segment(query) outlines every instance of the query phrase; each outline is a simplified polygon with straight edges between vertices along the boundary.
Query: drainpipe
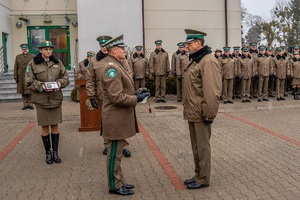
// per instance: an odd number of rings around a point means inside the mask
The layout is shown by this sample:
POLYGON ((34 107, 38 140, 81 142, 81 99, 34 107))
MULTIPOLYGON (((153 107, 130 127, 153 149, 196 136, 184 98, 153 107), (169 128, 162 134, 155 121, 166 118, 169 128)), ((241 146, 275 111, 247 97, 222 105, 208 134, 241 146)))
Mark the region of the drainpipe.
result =
POLYGON ((225 0, 224 4, 225 2, 225 46, 228 46, 228 7, 227 0, 225 0))
POLYGON ((142 27, 143 41, 143 48, 145 52, 145 31, 144 16, 144 0, 142 0, 142 27))

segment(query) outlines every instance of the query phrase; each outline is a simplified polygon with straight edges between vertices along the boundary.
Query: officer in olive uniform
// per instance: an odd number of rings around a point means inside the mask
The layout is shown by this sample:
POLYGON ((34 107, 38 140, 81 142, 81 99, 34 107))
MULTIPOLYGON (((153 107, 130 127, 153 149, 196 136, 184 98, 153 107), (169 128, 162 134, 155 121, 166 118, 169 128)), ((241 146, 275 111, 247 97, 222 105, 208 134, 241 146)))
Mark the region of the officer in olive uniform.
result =
POLYGON ((152 52, 150 56, 149 65, 150 71, 152 75, 155 79, 155 91, 156 103, 157 103, 161 102, 166 103, 165 97, 166 89, 166 77, 168 77, 170 70, 170 65, 168 53, 162 48, 161 43, 162 45, 162 40, 156 40, 155 43, 156 47, 155 51, 152 52))
POLYGON ((133 72, 133 76, 135 84, 135 88, 136 90, 140 88, 145 88, 145 79, 149 77, 149 71, 148 60, 144 57, 146 56, 142 53, 143 47, 141 46, 136 46, 135 49, 136 51, 132 56, 129 63, 131 68, 133 72))
MULTIPOLYGON (((88 69, 90 66, 90 62, 91 56, 92 58, 95 54, 95 52, 94 51, 90 51, 88 52, 87 53, 87 57, 83 61, 79 62, 79 66, 76 68, 75 69, 75 78, 76 80, 81 79, 82 79, 86 80, 86 76, 87 76, 88 69)), ((77 101, 80 101, 80 87, 77 87, 76 85, 77 95, 77 101)))
POLYGON ((222 55, 222 50, 218 49, 216 49, 214 55, 216 59, 219 59, 222 55))
POLYGON ((300 84, 300 53, 298 52, 294 52, 293 55, 293 57, 290 62, 291 69, 292 85, 293 93, 295 101, 296 100, 300 100, 299 96, 300 84))
POLYGON ((253 72, 253 60, 249 54, 249 50, 248 47, 243 47, 242 50, 242 56, 237 59, 239 59, 238 66, 238 75, 242 80, 241 85, 242 103, 251 102, 249 98, 250 98, 250 92, 251 80, 253 72))
POLYGON ((177 90, 177 102, 181 102, 184 95, 183 87, 184 78, 184 74, 185 70, 189 63, 189 58, 185 50, 184 51, 185 45, 185 43, 181 42, 177 44, 178 48, 178 50, 173 54, 172 59, 171 70, 172 74, 174 74, 176 78, 177 90))
POLYGON ((139 131, 138 129, 135 108, 136 104, 141 101, 146 97, 150 96, 149 92, 135 94, 133 80, 131 76, 127 71, 120 61, 125 58, 125 52, 124 47, 126 47, 123 41, 123 35, 120 36, 108 41, 105 46, 108 50, 108 56, 104 65, 104 67, 100 76, 100 84, 103 91, 103 106, 102 110, 103 136, 108 142, 107 169, 107 173, 109 193, 123 195, 131 195, 134 193, 131 189, 135 186, 125 183, 121 166, 121 161, 123 156, 122 151, 125 143, 125 139, 133 136, 139 131))
POLYGON ((219 61, 221 64, 223 79, 223 100, 224 104, 229 103, 233 104, 234 102, 232 101, 233 91, 233 81, 237 73, 237 64, 230 53, 230 47, 223 47, 224 52, 221 58, 219 58, 219 61))
MULTIPOLYGON (((241 99, 241 78, 237 76, 234 78, 233 89, 233 99, 238 98, 236 99, 241 99)), ((239 46, 234 46, 233 49, 232 58, 233 56, 235 63, 236 61, 236 66, 239 60, 238 58, 242 56, 241 55, 240 52, 239 54, 240 48, 239 46)))
MULTIPOLYGON (((96 55, 91 58, 90 63, 90 67, 88 68, 88 72, 86 82, 87 93, 89 97, 87 104, 92 106, 93 107, 88 109, 96 109, 100 108, 100 110, 102 113, 103 95, 102 89, 100 86, 100 77, 103 69, 106 63, 106 58, 108 54, 107 48, 103 45, 108 41, 113 38, 112 37, 104 35, 97 37, 97 40, 100 46, 100 50, 96 55)), ((104 146, 103 155, 107 155, 108 148, 107 147, 108 141, 104 139, 104 146)), ((123 153, 126 157, 130 157, 131 156, 131 152, 127 149, 125 148, 123 153)), ((102 129, 102 123, 101 125, 101 129, 102 129)), ((101 130, 100 134, 102 134, 101 130)), ((126 140, 126 144, 128 144, 127 142, 126 140)))
POLYGON ((14 78, 17 84, 17 92, 18 94, 22 94, 23 106, 22 110, 29 109, 33 110, 35 108, 31 105, 33 105, 31 101, 31 96, 30 91, 26 88, 25 83, 25 74, 26 68, 28 65, 28 64, 34 56, 33 54, 29 54, 28 51, 28 45, 26 44, 22 44, 20 45, 22 52, 22 54, 17 55, 15 59, 14 70, 14 78))
POLYGON ((206 44, 204 47, 204 39, 205 33, 198 31, 186 29, 185 31, 187 35, 186 42, 187 49, 190 53, 191 62, 187 67, 184 80, 185 94, 183 101, 184 111, 183 110, 184 119, 188 121, 191 142, 194 160, 195 172, 195 177, 188 179, 184 182, 188 189, 199 189, 208 187, 210 183, 211 161, 211 148, 210 144, 211 132, 211 125, 218 112, 220 98, 222 85, 222 77, 220 65, 211 53, 211 49, 206 44))
POLYGON ((258 84, 259 80, 256 68, 256 63, 258 51, 257 50, 257 43, 253 42, 251 44, 250 42, 249 53, 250 55, 253 60, 254 64, 254 72, 251 82, 251 86, 250 91, 251 97, 249 98, 255 97, 253 98, 257 98, 258 96, 258 84))
POLYGON ((274 69, 276 77, 276 96, 278 101, 285 100, 284 96, 284 92, 285 80, 287 75, 288 67, 288 60, 284 54, 284 50, 282 47, 278 47, 277 49, 278 53, 275 58, 274 61, 274 69))
POLYGON ((62 62, 56 58, 52 55, 52 51, 54 47, 51 41, 44 41, 38 46, 40 53, 38 54, 31 60, 26 69, 26 73, 25 77, 26 81, 26 85, 32 92, 32 102, 36 105, 37 117, 38 124, 42 129, 42 134, 41 134, 45 149, 46 153, 46 164, 61 163, 61 159, 58 155, 59 134, 58 124, 62 122, 62 108, 63 94, 60 88, 64 88, 70 84, 68 74, 62 62), (51 129, 52 153, 51 150, 49 126, 51 129), (48 82, 53 82, 50 86, 48 82))
POLYGON ((266 55, 267 53, 270 58, 272 63, 271 73, 269 77, 268 90, 268 97, 275 97, 276 78, 274 72, 274 58, 275 56, 273 54, 273 48, 271 47, 267 47, 266 50, 266 55))
POLYGON ((256 64, 257 73, 259 78, 258 91, 258 102, 265 101, 269 101, 268 96, 268 87, 269 77, 272 73, 272 57, 265 53, 266 46, 262 45, 258 47, 259 51, 259 54, 257 54, 257 60, 255 64, 256 64))

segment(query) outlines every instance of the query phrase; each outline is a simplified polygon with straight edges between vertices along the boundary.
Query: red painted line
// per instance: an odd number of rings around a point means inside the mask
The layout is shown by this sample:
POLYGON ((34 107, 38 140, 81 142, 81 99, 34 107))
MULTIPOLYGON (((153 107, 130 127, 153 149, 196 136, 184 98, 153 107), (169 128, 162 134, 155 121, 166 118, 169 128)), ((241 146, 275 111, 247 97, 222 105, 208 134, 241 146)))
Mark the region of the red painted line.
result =
POLYGON ((237 117, 228 113, 221 113, 224 115, 230 118, 234 119, 243 123, 251 126, 263 131, 264 132, 279 138, 284 140, 295 145, 300 147, 300 142, 288 137, 275 132, 267 128, 263 127, 259 125, 245 120, 237 117))
POLYGON ((18 136, 18 137, 13 140, 0 154, 0 161, 4 159, 13 148, 19 143, 28 132, 32 129, 35 124, 35 122, 31 122, 18 136))
POLYGON ((174 185, 176 190, 181 190, 186 189, 185 185, 183 183, 180 179, 178 175, 176 173, 174 169, 170 164, 151 138, 140 122, 138 122, 139 126, 140 133, 141 133, 144 139, 160 164, 170 180, 172 184, 173 185, 174 185))

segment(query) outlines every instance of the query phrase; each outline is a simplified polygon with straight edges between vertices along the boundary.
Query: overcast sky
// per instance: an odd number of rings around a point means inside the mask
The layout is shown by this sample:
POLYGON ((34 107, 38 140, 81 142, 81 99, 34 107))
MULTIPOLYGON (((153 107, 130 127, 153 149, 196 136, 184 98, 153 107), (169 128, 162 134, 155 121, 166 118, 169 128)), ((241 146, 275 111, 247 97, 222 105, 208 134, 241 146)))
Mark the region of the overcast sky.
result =
POLYGON ((275 5, 276 0, 241 0, 241 2, 247 9, 248 13, 255 15, 257 15, 261 16, 266 19, 271 19, 271 15, 270 12, 273 8, 275 5))

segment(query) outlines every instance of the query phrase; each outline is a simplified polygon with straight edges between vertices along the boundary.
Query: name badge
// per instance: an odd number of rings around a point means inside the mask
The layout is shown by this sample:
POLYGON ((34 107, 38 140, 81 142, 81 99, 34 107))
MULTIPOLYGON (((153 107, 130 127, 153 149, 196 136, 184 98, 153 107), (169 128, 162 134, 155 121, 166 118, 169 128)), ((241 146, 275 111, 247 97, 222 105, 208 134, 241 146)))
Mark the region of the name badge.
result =
POLYGON ((58 65, 53 65, 53 68, 58 68, 58 65))

